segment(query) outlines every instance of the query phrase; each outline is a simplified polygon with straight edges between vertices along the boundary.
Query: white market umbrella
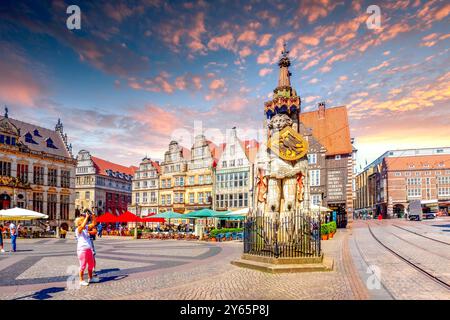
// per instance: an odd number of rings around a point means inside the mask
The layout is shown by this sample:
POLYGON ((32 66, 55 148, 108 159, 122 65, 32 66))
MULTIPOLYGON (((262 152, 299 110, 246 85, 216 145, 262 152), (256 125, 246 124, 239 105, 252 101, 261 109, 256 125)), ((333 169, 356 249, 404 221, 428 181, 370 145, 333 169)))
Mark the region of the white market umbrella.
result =
POLYGON ((240 209, 235 211, 232 211, 226 214, 228 216, 244 216, 248 215, 249 211, 249 210, 248 206, 247 208, 240 209))
POLYGON ((309 208, 313 211, 327 212, 331 212, 332 210, 326 207, 314 205, 313 205, 309 208))
POLYGON ((47 219, 48 217, 49 216, 35 211, 15 207, 17 208, 13 208, 4 210, 0 210, 0 220, 24 220, 43 219, 47 219))

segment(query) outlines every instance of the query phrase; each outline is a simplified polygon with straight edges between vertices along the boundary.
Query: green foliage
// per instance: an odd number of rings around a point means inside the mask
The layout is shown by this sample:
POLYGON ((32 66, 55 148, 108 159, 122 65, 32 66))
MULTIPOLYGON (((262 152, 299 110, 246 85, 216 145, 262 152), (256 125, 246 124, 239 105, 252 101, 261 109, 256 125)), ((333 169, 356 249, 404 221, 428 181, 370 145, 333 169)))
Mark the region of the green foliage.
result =
POLYGON ((210 236, 211 238, 215 237, 219 234, 231 233, 236 232, 236 233, 244 231, 243 230, 243 228, 223 228, 221 229, 212 229, 210 233, 210 236))
POLYGON ((329 224, 322 224, 321 227, 321 235, 326 235, 330 233, 330 229, 329 224))
POLYGON ((336 232, 337 228, 336 222, 335 221, 331 221, 331 222, 324 224, 321 225, 321 234, 324 235, 336 232))
POLYGON ((336 222, 334 221, 332 221, 329 223, 328 224, 330 228, 330 233, 332 233, 336 232, 337 228, 336 222))

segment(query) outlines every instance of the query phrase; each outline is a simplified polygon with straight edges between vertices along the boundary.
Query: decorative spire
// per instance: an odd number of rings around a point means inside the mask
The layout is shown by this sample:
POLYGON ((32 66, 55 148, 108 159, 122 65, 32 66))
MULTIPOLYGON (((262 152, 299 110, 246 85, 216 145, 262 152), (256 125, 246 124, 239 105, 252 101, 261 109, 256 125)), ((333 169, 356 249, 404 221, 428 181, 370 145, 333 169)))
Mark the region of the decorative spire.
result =
POLYGON ((288 68, 291 64, 290 60, 288 56, 288 55, 290 51, 285 47, 287 46, 286 41, 283 45, 283 50, 281 53, 281 57, 278 64, 280 68, 278 84, 279 89, 280 88, 287 87, 291 87, 290 79, 291 73, 290 73, 288 68))
POLYGON ((55 127, 55 131, 61 131, 59 132, 63 133, 63 125, 59 117, 58 120, 58 121, 55 127))
POLYGON ((4 117, 7 118, 8 118, 8 113, 9 111, 7 106, 5 105, 4 111, 5 109, 4 117))

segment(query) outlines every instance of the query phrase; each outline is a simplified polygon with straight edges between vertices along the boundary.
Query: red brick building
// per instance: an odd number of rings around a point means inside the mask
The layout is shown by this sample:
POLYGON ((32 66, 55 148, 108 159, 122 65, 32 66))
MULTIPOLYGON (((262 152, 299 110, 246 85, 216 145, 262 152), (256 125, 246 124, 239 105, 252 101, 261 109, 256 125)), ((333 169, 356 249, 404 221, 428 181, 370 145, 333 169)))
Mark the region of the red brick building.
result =
POLYGON ((399 150, 387 152, 375 163, 367 167, 357 178, 357 192, 356 209, 372 211, 374 215, 382 214, 383 217, 401 217, 411 200, 421 200, 424 210, 435 212, 439 210, 449 211, 450 201, 450 148, 437 148, 433 149, 399 150))

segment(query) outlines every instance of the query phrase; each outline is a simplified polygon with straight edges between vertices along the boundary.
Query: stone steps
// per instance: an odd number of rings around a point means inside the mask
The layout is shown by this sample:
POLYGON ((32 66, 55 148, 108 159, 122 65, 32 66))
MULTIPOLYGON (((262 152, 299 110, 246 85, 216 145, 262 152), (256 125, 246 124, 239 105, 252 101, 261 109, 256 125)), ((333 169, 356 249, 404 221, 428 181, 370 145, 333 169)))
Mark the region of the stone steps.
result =
POLYGON ((333 270, 334 262, 332 258, 324 257, 321 262, 309 263, 297 263, 293 264, 285 263, 280 264, 278 263, 273 263, 258 261, 258 259, 249 259, 244 257, 230 262, 232 264, 241 267, 257 270, 270 273, 287 273, 310 272, 324 272, 333 270))

